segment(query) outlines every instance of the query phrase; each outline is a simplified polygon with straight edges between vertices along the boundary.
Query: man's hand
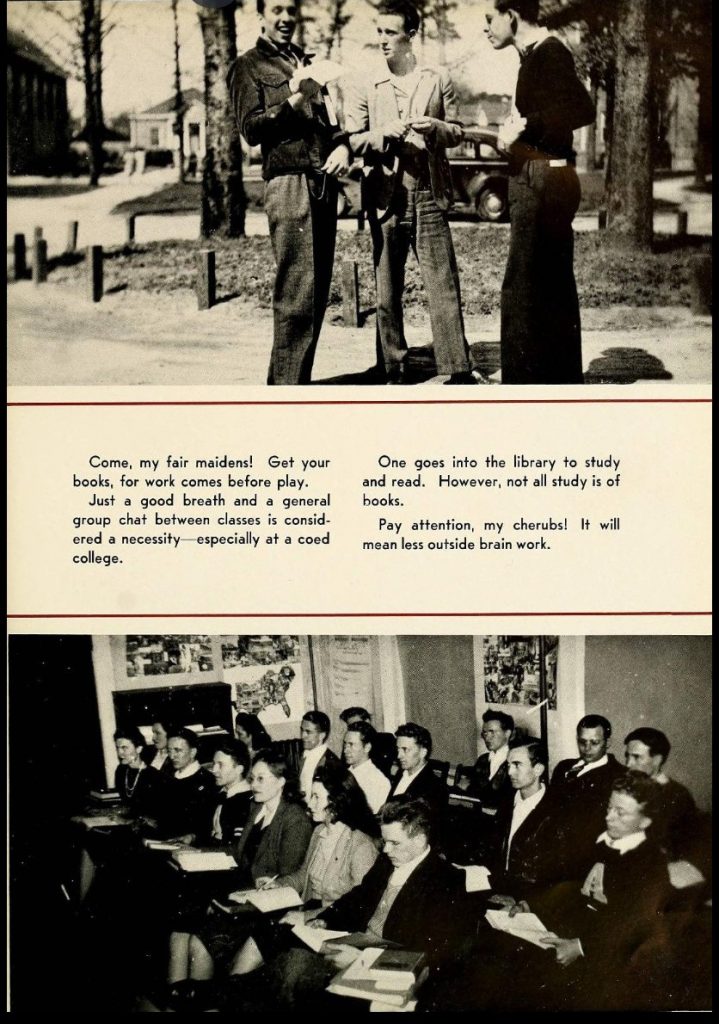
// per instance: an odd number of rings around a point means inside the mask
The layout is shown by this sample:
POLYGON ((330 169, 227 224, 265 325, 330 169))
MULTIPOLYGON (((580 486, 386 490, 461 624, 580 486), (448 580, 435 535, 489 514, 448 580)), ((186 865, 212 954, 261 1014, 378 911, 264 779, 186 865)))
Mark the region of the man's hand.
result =
POLYGON ((334 177, 340 177, 346 174, 349 169, 352 159, 351 153, 349 147, 345 144, 341 144, 334 149, 330 154, 322 168, 324 172, 334 177))
POLYGON ((255 881, 255 885, 256 889, 261 890, 273 889, 278 887, 275 877, 269 876, 260 876, 255 881))
POLYGON ((290 910, 281 918, 279 923, 288 925, 293 927, 296 925, 301 925, 305 923, 305 913, 301 910, 290 910))
POLYGON ((339 969, 344 969, 354 962, 360 955, 360 950, 354 947, 339 943, 327 943, 323 949, 323 955, 328 959, 339 969))
POLYGON ((530 908, 527 902, 522 900, 515 903, 509 911, 509 917, 512 918, 521 913, 531 913, 530 908))
POLYGON ((526 118, 520 116, 514 112, 505 120, 498 133, 498 141, 501 148, 508 150, 517 140, 525 129, 527 122, 526 118))
POLYGON ((289 84, 290 92, 294 95, 301 95, 305 100, 310 99, 318 93, 322 87, 317 81, 308 76, 299 78, 295 74, 290 80, 289 84))
POLYGON ((435 131, 438 123, 437 119, 427 116, 410 120, 410 128, 421 135, 429 135, 435 131))
POLYGON ((493 894, 488 901, 494 905, 508 910, 514 907, 517 901, 512 897, 499 894, 493 894))
POLYGON ((562 966, 567 967, 576 961, 582 954, 581 944, 579 939, 563 939, 552 933, 549 933, 540 940, 545 945, 555 949, 557 962, 562 966))
POLYGON ((308 923, 308 927, 314 929, 326 929, 327 925, 325 921, 321 919, 314 919, 308 923))
POLYGON ((383 126, 382 130, 385 140, 390 141, 400 141, 405 138, 410 128, 409 124, 400 119, 396 119, 383 126))

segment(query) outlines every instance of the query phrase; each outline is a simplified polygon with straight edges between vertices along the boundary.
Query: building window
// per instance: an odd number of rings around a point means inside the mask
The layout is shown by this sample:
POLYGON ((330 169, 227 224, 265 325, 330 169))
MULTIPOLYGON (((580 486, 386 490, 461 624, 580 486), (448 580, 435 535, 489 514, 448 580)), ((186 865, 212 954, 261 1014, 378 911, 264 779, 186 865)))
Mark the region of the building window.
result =
POLYGON ((159 128, 153 126, 150 130, 150 145, 153 147, 159 147, 160 141, 160 133, 159 128))

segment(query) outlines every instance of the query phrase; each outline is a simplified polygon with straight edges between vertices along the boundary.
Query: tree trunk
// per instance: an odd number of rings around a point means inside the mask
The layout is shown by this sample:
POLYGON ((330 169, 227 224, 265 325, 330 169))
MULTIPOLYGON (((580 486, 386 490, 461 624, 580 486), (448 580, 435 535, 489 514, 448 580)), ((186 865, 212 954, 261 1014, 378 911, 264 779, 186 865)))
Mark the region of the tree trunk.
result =
POLYGON ((97 186, 103 165, 103 147, 104 125, 102 98, 102 19, 101 0, 81 0, 82 27, 81 34, 84 85, 85 89, 85 128, 87 137, 90 186, 97 186))
MULTIPOLYGON (((586 158, 587 170, 591 172, 595 171, 597 167, 597 121, 596 119, 587 127, 586 142, 586 158)), ((590 79, 590 94, 595 111, 598 109, 599 90, 596 75, 592 75, 590 79)))
POLYGON ((695 184, 700 187, 704 186, 711 167, 712 141, 712 94, 711 51, 701 55, 697 65, 698 110, 697 125, 697 136, 695 154, 695 184))
POLYGON ((203 165, 202 182, 201 230, 203 239, 213 236, 238 237, 244 235, 246 201, 242 180, 242 154, 240 137, 227 85, 227 74, 237 55, 234 6, 227 8, 215 9, 201 8, 198 12, 202 31, 204 51, 204 83, 206 114, 206 153, 203 165))
POLYGON ((173 128, 178 140, 177 156, 178 164, 178 181, 183 182, 185 178, 184 127, 184 116, 185 110, 181 82, 179 30, 177 7, 178 0, 171 0, 174 31, 174 71, 175 101, 174 105, 175 117, 173 128))
POLYGON ((612 131, 611 166, 608 194, 608 228, 636 247, 647 248, 651 246, 653 235, 653 198, 652 61, 649 25, 651 0, 621 0, 616 32, 617 52, 616 84, 612 131))

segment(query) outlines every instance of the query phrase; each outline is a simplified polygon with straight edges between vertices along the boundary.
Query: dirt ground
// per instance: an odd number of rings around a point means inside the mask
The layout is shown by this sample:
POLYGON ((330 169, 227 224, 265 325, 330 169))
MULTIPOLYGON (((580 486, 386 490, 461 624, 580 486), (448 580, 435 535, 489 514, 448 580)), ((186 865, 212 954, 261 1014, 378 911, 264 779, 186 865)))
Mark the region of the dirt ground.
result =
MULTIPOLYGON (((107 385, 264 384, 272 337, 272 314, 236 299, 220 303, 208 311, 199 311, 192 291, 156 294, 125 290, 106 295, 100 303, 93 304, 82 290, 67 283, 35 285, 23 280, 8 288, 8 384, 13 385, 107 385)), ((583 310, 585 376, 588 382, 631 383, 646 381, 704 385, 711 381, 711 321, 694 317, 683 307, 613 307, 583 310)), ((344 328, 340 310, 330 309, 317 352, 313 379, 318 383, 370 383, 361 376, 374 363, 375 321, 370 313, 361 328, 344 328)), ((466 333, 483 369, 499 379, 499 318, 495 316, 468 316, 466 333)), ((440 383, 434 374, 428 324, 424 320, 406 325, 415 382, 440 383)))

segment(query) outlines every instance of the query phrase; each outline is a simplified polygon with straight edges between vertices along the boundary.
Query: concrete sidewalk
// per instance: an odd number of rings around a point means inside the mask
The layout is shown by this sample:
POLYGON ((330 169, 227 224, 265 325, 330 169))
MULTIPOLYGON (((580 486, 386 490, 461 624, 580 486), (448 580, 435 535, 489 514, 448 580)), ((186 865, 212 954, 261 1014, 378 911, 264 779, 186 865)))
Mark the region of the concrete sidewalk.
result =
MULTIPOLYGON (((8 384, 13 385, 231 385, 264 384, 272 337, 272 313, 236 300, 221 302, 209 311, 199 312, 192 291, 154 294, 128 290, 106 295, 100 303, 92 304, 81 289, 50 283, 37 287, 27 280, 9 285, 8 384)), ((583 311, 585 375, 588 383, 710 384, 711 380, 711 320, 693 318, 687 309, 614 307, 608 310, 587 309, 583 311)), ((318 348, 313 377, 316 383, 370 383, 363 375, 374 363, 375 337, 374 317, 369 317, 362 328, 344 328, 340 310, 330 309, 318 348)), ((499 317, 468 317, 466 333, 484 370, 499 379, 499 317)), ((442 383, 434 374, 428 323, 416 316, 406 325, 413 375, 416 382, 442 383)))

